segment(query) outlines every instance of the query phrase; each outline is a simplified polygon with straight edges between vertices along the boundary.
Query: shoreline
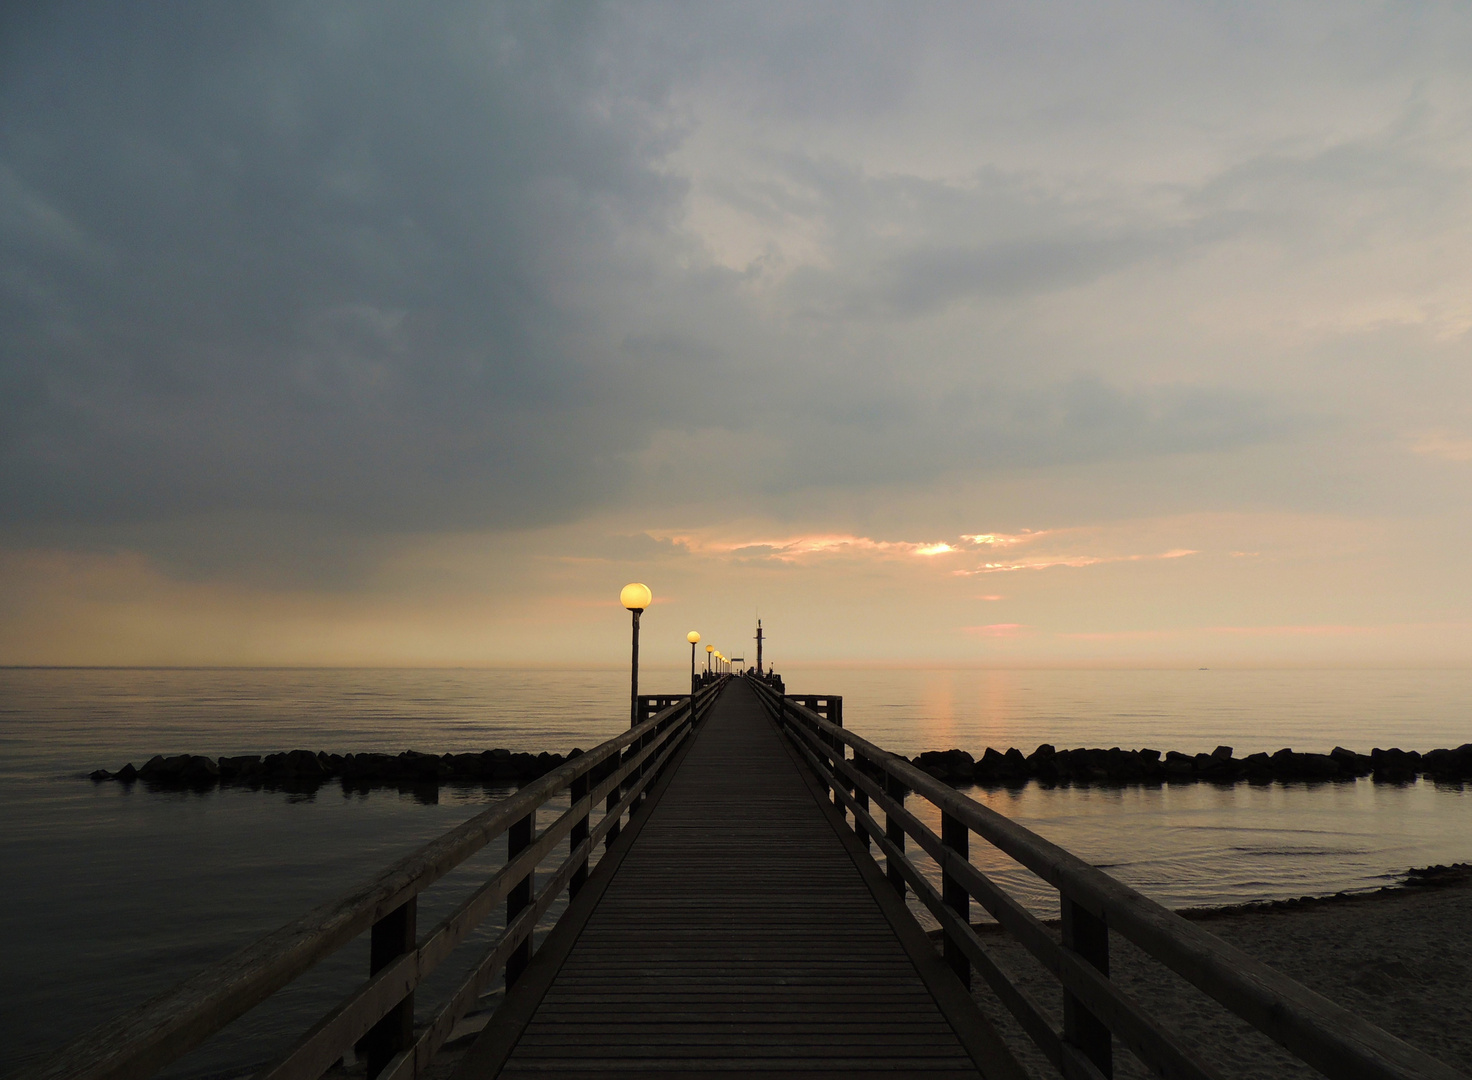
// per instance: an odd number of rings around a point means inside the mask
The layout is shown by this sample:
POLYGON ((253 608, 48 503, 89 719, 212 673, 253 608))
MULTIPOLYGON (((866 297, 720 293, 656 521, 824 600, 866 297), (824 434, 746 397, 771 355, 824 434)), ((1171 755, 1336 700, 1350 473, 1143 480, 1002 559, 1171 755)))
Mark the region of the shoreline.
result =
MULTIPOLYGON (((1178 912, 1220 938, 1392 1034, 1458 1069, 1472 1059, 1472 957, 1472 863, 1410 868, 1401 882, 1370 891, 1182 910, 1178 912)), ((1228 1075, 1241 1080, 1273 1080, 1322 1076, 1117 934, 1111 936, 1110 977, 1208 1059, 1231 1065, 1228 1075)), ((1058 1009, 1061 999, 1057 981, 995 923, 982 924, 989 950, 1020 986, 1044 1004, 1058 1009)), ((982 980, 977 979, 972 994, 1015 1052, 1036 1075, 1050 1075, 1039 1054, 982 980)), ((1143 1080, 1148 1074, 1126 1050, 1117 1051, 1115 1076, 1123 1080, 1143 1080)))
MULTIPOLYGON (((1383 900, 1432 893, 1437 890, 1472 890, 1472 863, 1454 863, 1407 869, 1402 874, 1402 881, 1374 888, 1277 899, 1173 909, 1174 913, 1191 921, 1210 921, 1215 919, 1270 914, 1281 914, 1370 903, 1383 900)), ((1002 925, 990 920, 971 924, 972 930, 982 935, 1005 935, 1002 925)), ((933 940, 939 940, 942 934, 940 929, 930 929, 925 932, 933 940)), ((1061 923, 1058 917, 1039 920, 1055 928, 1061 923)))

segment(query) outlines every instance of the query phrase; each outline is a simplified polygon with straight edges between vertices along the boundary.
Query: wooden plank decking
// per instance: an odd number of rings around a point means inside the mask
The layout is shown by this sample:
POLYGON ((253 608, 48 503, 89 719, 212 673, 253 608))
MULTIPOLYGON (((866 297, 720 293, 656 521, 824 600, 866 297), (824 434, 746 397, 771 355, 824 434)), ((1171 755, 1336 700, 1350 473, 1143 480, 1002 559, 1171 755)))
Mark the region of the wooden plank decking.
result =
MULTIPOLYGON (((751 1076, 791 1075, 977 1077, 977 1060, 991 1061, 993 1035, 952 973, 944 966, 867 857, 853 858, 857 843, 792 755, 749 687, 737 682, 724 693, 667 779, 610 874, 590 883, 583 916, 558 929, 513 992, 502 1011, 459 1065, 457 1080, 633 1074, 751 1076)), ((989 1075, 1013 1076, 1009 1061, 997 1060, 989 1075)))

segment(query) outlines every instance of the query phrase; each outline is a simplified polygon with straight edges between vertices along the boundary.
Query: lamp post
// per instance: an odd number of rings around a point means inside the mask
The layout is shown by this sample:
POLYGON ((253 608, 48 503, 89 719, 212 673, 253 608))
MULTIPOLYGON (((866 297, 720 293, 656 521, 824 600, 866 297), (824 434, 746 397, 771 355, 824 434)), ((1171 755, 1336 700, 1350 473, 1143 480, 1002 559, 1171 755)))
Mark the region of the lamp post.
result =
POLYGON ((709 677, 711 673, 711 660, 714 649, 713 645, 706 645, 707 660, 706 675, 709 677))
POLYGON ((691 647, 691 676, 690 680, 691 696, 690 706, 692 718, 694 714, 694 703, 697 686, 696 677, 696 647, 700 639, 700 633, 692 630, 686 635, 691 647))
POLYGON ((621 590, 620 601, 632 614, 631 706, 631 727, 637 727, 640 721, 638 695, 639 638, 640 617, 643 611, 652 601, 652 594, 650 589, 642 583, 630 583, 621 590))

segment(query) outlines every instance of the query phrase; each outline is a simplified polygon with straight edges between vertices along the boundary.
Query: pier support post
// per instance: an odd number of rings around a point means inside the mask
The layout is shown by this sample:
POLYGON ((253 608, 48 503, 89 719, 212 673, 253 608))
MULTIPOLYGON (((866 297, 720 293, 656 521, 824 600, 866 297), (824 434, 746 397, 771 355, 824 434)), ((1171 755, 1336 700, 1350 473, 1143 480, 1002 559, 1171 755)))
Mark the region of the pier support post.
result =
MULTIPOLYGON (((507 925, 532 902, 535 868, 531 868, 523 879, 515 884, 507 894, 506 909, 507 925)), ((508 861, 514 859, 531 844, 535 829, 535 811, 515 822, 508 828, 508 861)), ((532 951, 532 936, 530 932, 508 957, 505 975, 505 985, 509 990, 530 963, 532 951)))
MULTIPOLYGON (((886 837, 899 851, 904 852, 906 841, 906 834, 901 824, 893 814, 886 813, 886 837)), ((905 784, 885 771, 885 785, 886 795, 896 804, 903 807, 908 792, 905 784)), ((905 898, 907 885, 904 875, 896 864, 887 866, 887 875, 889 882, 901 899, 905 898)))
MULTIPOLYGON (((963 859, 969 859, 969 829, 965 823, 949 814, 942 812, 942 844, 963 859)), ((956 913, 969 926, 971 897, 965 886, 950 873, 943 871, 943 902, 956 913)), ((944 938, 944 957, 963 984, 969 988, 971 984, 971 969, 969 959, 963 951, 960 944, 951 934, 947 933, 944 938)))
MULTIPOLYGON (((863 788, 853 784, 850 788, 858 806, 865 812, 869 812, 869 796, 863 788)), ((855 819, 855 833, 867 852, 871 847, 871 838, 868 830, 862 827, 856 814, 855 819)), ((869 760, 855 750, 854 758, 854 767, 863 772, 869 772, 869 760)))
MULTIPOLYGON (((382 1072, 394 1057, 411 1046, 413 1041, 413 993, 411 992, 371 1028, 359 1043, 359 1051, 365 1059, 366 1078, 370 1080, 382 1072)), ((402 956, 416 948, 416 923, 417 899, 412 897, 373 924, 370 935, 370 975, 375 974, 402 956)))
MULTIPOLYGON (((1060 892, 1062 944, 1107 976, 1109 972, 1108 928, 1106 922, 1060 892)), ((1112 1077, 1112 1040, 1109 1028, 1080 1001, 1064 989, 1064 1039, 1084 1053, 1105 1077, 1112 1077)))

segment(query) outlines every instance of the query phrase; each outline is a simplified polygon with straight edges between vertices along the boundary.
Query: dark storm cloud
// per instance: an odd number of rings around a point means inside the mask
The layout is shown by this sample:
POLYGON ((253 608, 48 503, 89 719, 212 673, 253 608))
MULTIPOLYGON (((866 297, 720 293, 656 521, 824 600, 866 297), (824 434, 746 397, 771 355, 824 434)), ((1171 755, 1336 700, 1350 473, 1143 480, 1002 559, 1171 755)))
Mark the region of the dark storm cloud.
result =
MULTIPOLYGON (((904 338, 904 321, 951 306, 1060 290, 1180 250, 1224 204, 1208 191, 1188 227, 1038 188, 1032 179, 991 171, 961 185, 873 174, 795 147, 769 161, 771 181, 712 188, 746 213, 818 222, 835 252, 827 269, 804 268, 753 301, 749 273, 714 264, 683 226, 689 186, 668 160, 695 127, 691 94, 746 108, 754 123, 860 123, 899 106, 925 60, 912 20, 889 9, 554 5, 44 5, 11 14, 0 65, 0 510, 11 527, 147 523, 213 515, 216 558, 241 559, 231 515, 360 532, 513 526, 572 517, 625 491, 656 428, 758 431, 791 451, 755 488, 923 479, 951 469, 1182 451, 1257 439, 1282 428, 1260 396, 1187 384, 1132 387, 1128 379, 1039 370, 997 342, 960 357, 918 354, 904 338), (871 338, 853 341, 848 324, 867 324, 871 338)), ((150 545, 171 559, 190 559, 177 539, 150 545)))
POLYGON ((42 11, 11 42, 0 106, 0 195, 5 233, 3 504, 9 517, 108 518, 245 507, 317 513, 390 524, 535 520, 618 480, 617 454, 635 443, 638 420, 621 400, 653 372, 620 367, 598 335, 591 279, 652 274, 642 244, 663 234, 680 185, 651 167, 664 137, 637 89, 622 88, 600 63, 597 19, 584 8, 523 7, 387 13, 351 5, 239 9, 221 4, 42 11))

